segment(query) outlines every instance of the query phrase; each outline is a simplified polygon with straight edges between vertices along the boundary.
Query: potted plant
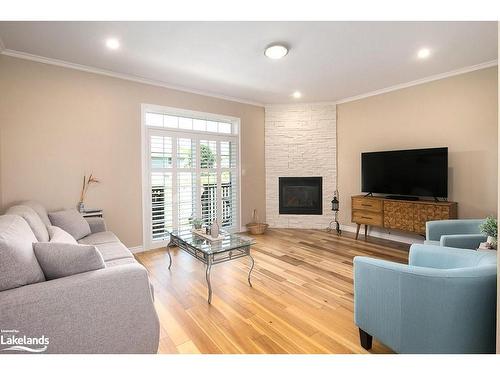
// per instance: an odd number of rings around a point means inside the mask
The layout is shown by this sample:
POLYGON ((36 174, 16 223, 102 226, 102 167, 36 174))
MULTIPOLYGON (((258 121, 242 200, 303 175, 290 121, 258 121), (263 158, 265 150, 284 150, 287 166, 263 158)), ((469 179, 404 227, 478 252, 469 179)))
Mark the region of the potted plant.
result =
POLYGON ((493 217, 489 216, 491 217, 487 217, 485 221, 481 224, 480 224, 479 228, 482 233, 488 236, 487 241, 487 243, 491 245, 493 247, 492 248, 496 249, 497 245, 497 238, 498 226, 497 219, 493 217))
POLYGON ((81 193, 80 200, 78 204, 78 211, 80 212, 84 212, 85 208, 84 203, 85 198, 90 185, 99 183, 100 181, 94 177, 92 173, 91 173, 89 177, 87 178, 85 174, 83 177, 83 183, 81 193))
POLYGON ((193 226, 196 230, 198 230, 202 228, 203 220, 199 218, 191 218, 190 221, 193 226))

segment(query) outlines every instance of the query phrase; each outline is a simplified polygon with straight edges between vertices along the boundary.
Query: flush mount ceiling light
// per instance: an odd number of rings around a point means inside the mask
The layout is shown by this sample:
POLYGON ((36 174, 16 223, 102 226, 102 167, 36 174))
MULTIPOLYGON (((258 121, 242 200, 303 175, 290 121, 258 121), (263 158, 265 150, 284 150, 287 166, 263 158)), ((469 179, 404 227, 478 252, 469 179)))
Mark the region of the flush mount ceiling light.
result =
POLYGON ((287 47, 281 44, 274 44, 267 47, 264 52, 265 56, 271 59, 280 59, 287 55, 288 51, 287 47))
POLYGON ((108 38, 105 43, 108 48, 112 50, 117 50, 120 46, 120 42, 115 38, 108 38))
POLYGON ((431 52, 429 48, 422 48, 418 51, 417 55, 419 59, 425 59, 429 57, 431 52))
POLYGON ((302 94, 298 91, 296 91, 292 94, 293 98, 298 99, 302 97, 302 94))

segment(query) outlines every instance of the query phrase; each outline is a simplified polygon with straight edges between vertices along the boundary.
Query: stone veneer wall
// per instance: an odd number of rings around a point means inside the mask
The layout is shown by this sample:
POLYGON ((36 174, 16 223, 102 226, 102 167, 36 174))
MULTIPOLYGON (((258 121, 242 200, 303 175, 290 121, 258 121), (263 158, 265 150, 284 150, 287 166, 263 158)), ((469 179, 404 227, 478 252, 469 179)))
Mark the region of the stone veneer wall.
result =
POLYGON ((273 228, 326 228, 333 217, 330 204, 336 185, 336 104, 312 104, 276 105, 267 106, 265 110, 265 155, 266 177, 266 220, 273 228), (323 215, 279 215, 279 208, 278 177, 308 177, 311 176, 323 176, 323 215))

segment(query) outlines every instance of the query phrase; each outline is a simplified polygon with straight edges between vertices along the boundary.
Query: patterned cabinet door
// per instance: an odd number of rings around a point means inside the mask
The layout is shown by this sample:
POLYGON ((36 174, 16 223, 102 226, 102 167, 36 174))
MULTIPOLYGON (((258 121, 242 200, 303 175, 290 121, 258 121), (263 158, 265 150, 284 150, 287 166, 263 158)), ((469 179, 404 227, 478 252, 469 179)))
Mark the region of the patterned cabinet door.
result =
POLYGON ((384 227, 389 228, 407 231, 413 231, 414 229, 415 203, 404 202, 384 201, 384 227))
POLYGON ((420 234, 425 234, 426 230, 426 222, 434 220, 445 220, 451 218, 450 211, 450 206, 427 204, 421 204, 417 205, 416 214, 414 225, 414 231, 420 234))

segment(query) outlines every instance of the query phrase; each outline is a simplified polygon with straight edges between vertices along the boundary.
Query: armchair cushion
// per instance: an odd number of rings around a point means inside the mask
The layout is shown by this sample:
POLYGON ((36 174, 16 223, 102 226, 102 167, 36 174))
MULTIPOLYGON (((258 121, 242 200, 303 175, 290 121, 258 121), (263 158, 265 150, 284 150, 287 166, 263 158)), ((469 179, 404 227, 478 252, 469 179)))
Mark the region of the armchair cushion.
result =
POLYGON ((53 225, 61 228, 73 236, 77 241, 84 237, 91 233, 90 227, 88 223, 79 212, 75 209, 70 209, 54 212, 50 212, 49 217, 52 224, 53 225))
POLYGON ((55 242, 39 242, 32 244, 35 254, 47 280, 50 280, 73 275, 105 268, 104 260, 98 251, 95 246, 55 242))
POLYGON ((0 291, 15 288, 26 285, 45 281, 45 277, 33 251, 33 243, 37 242, 36 238, 25 220, 19 216, 15 215, 4 215, 0 217, 0 291))

